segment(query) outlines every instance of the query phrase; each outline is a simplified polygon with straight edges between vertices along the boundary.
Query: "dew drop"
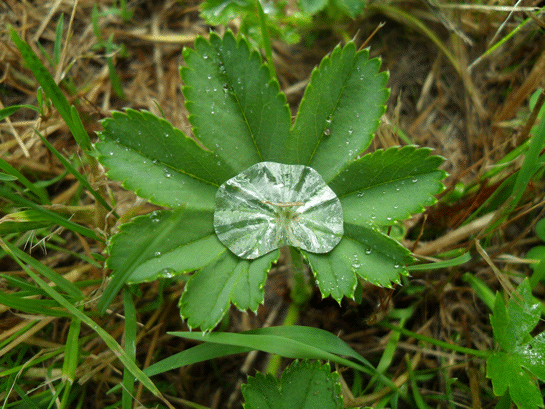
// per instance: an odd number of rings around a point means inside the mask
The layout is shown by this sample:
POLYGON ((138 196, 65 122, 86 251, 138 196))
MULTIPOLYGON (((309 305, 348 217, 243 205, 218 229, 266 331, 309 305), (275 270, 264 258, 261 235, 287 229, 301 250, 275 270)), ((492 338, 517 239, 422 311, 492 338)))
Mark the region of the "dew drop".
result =
POLYGON ((168 170, 170 169, 165 168, 163 172, 165 177, 168 178, 172 177, 172 175, 170 171, 168 170))
POLYGON ((369 248, 365 250, 365 254, 369 255, 370 254, 372 253, 372 250, 369 248))
POLYGON ((171 268, 165 268, 160 271, 160 275, 165 278, 171 278, 175 276, 175 270, 171 268))
POLYGON ((412 181, 414 183, 415 183, 419 180, 417 178, 413 178, 412 181))
POLYGON ((363 191, 358 192, 357 197, 363 197, 365 193, 365 191, 361 190, 363 191))
POLYGON ((156 251, 154 254, 155 257, 160 257, 161 256, 161 252, 160 251, 156 251))
POLYGON ((331 131, 330 128, 325 128, 324 133, 325 136, 329 136, 331 135, 331 131))

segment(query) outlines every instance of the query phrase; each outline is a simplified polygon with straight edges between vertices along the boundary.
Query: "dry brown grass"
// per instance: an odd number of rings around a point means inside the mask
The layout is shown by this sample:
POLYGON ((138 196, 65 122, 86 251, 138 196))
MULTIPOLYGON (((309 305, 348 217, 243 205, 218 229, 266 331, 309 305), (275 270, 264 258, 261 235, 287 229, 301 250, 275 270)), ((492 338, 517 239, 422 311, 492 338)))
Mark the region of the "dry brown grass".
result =
MULTIPOLYGON (((491 220, 480 218, 468 227, 459 227, 494 191, 500 182, 520 168, 521 157, 492 180, 481 178, 501 157, 527 139, 528 97, 545 83, 545 44, 543 15, 522 28, 504 45, 472 66, 493 43, 515 29, 530 11, 505 12, 492 7, 509 2, 483 1, 485 8, 458 6, 444 0, 431 7, 417 0, 388 4, 377 0, 359 19, 346 24, 346 34, 362 44, 381 22, 387 23, 368 42, 373 56, 382 56, 384 68, 390 72, 391 99, 373 148, 386 147, 401 143, 395 128, 403 129, 412 143, 432 147, 446 159, 448 193, 459 181, 475 187, 473 193, 450 205, 438 205, 410 222, 412 246, 421 228, 424 232, 414 253, 430 256, 457 247, 473 249, 473 239, 491 220), (403 15, 391 12, 392 5, 416 19, 445 46, 441 51, 427 32, 403 15)), ((48 1, 6 0, 0 4, 0 108, 16 104, 36 104, 36 83, 9 37, 6 27, 12 24, 39 56, 36 40, 51 53, 59 14, 65 14, 65 38, 61 61, 56 68, 44 61, 57 80, 69 78, 76 92, 72 94, 64 84, 67 96, 78 108, 91 135, 100 128, 99 121, 112 111, 129 107, 161 114, 186 133, 191 133, 180 89, 179 65, 183 64, 181 50, 210 29, 199 17, 199 1, 128 1, 135 14, 128 23, 113 15, 99 19, 103 39, 112 35, 115 43, 124 45, 127 56, 113 55, 127 100, 113 94, 103 49, 98 49, 90 18, 94 4, 101 12, 113 5, 111 0, 48 1)), ((417 302, 418 308, 408 329, 460 345, 481 349, 493 348, 487 309, 459 277, 469 270, 495 290, 501 287, 490 266, 478 256, 461 268, 414 274, 411 283, 424 289, 414 297, 399 289, 392 293, 365 287, 362 305, 347 301, 340 306, 317 295, 301 315, 299 324, 320 327, 339 335, 364 356, 372 360, 381 354, 391 333, 364 322, 366 318, 376 319, 384 307, 402 308, 417 302)), ((33 179, 49 179, 64 172, 62 166, 52 157, 33 130, 38 129, 58 150, 70 156, 80 151, 55 110, 40 118, 33 111, 21 110, 0 124, 0 156, 33 179)), ((177 407, 184 407, 181 398, 214 408, 240 406, 239 383, 262 367, 267 357, 257 354, 192 365, 153 378, 159 384, 168 384, 164 394, 177 407)), ((439 375, 423 385, 422 392, 444 393, 446 379, 456 377, 470 389, 454 387, 456 405, 477 408, 494 405, 482 362, 403 338, 396 355, 397 372, 391 375, 393 382, 407 383, 406 355, 412 359, 412 368, 436 370, 439 375)), ((166 335, 167 331, 186 329, 177 312, 176 303, 184 284, 165 289, 154 283, 141 286, 140 307, 164 295, 165 300, 158 308, 139 315, 138 362, 144 367, 188 347, 191 343, 166 335)), ((528 274, 528 267, 504 256, 522 257, 534 242, 533 223, 543 215, 543 181, 535 183, 509 221, 487 240, 485 249, 502 272, 518 277, 528 274)), ((280 83, 294 107, 300 98, 312 67, 341 40, 334 30, 322 29, 312 46, 273 44, 280 83)), ((105 393, 120 380, 120 363, 97 337, 82 346, 88 356, 78 369, 78 382, 87 386, 88 399, 83 408, 105 407, 118 399, 105 393)), ((281 262, 268 279, 266 302, 255 316, 232 311, 228 330, 239 331, 280 322, 290 299, 286 271, 281 262)), ((60 273, 72 272, 71 280, 103 279, 108 273, 70 256, 36 251, 32 254, 60 273)), ((68 322, 61 319, 44 319, 40 328, 21 341, 34 346, 34 352, 64 345, 68 322)), ((48 189, 54 203, 67 204, 76 198, 82 206, 93 204, 90 195, 79 194, 77 181, 68 176, 48 189)), ((111 306, 112 313, 96 321, 119 341, 123 331, 122 305, 119 299, 111 306)), ((119 214, 142 204, 133 194, 122 191, 116 184, 98 179, 117 200, 119 214)), ((2 340, 32 318, 2 309, 0 313, 2 340)), ((67 235, 69 250, 82 253, 101 252, 100 244, 67 235)), ((45 369, 26 372, 24 377, 37 377, 46 389, 57 372, 48 374, 45 369)), ((2 258, 1 272, 24 277, 7 258, 2 258)), ((135 399, 149 405, 158 404, 140 387, 135 399)), ((357 402, 361 404, 375 404, 379 398, 373 395, 357 402)), ((91 303, 98 287, 85 287, 91 303)), ((540 2, 525 1, 527 8, 540 2)), ((545 296, 541 286, 535 295, 545 296)), ((350 372, 342 372, 350 383, 350 372)), ((236 31, 237 21, 230 26, 236 31)))

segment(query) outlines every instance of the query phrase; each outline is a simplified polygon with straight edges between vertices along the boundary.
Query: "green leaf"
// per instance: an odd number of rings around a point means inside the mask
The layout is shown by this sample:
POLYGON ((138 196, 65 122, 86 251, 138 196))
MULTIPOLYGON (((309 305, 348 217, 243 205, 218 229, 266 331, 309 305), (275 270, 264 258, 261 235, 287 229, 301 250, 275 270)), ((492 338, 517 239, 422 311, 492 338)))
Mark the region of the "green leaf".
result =
POLYGON ((365 2, 361 0, 332 0, 332 3, 336 5, 340 9, 351 18, 353 19, 359 14, 360 14, 365 6, 365 2))
POLYGON ((542 240, 545 241, 545 218, 541 218, 536 224, 535 228, 537 236, 542 240))
POLYGON ((321 292, 324 297, 330 295, 340 303, 343 296, 352 297, 356 286, 356 274, 375 285, 390 287, 392 282, 398 283, 400 275, 409 275, 405 265, 412 260, 410 252, 394 240, 379 231, 371 225, 363 226, 345 223, 345 236, 337 246, 330 253, 322 255, 302 252, 309 263, 321 292))
POLYGON ((290 145, 289 156, 283 159, 283 163, 295 163, 310 166, 319 172, 328 184, 347 163, 354 159, 368 147, 379 124, 379 119, 385 110, 385 104, 389 94, 385 87, 388 76, 386 73, 379 73, 380 59, 370 59, 368 50, 357 51, 353 42, 349 42, 345 47, 337 46, 329 56, 325 57, 313 72, 304 94, 295 122, 291 130, 292 138, 290 145))
POLYGON ((255 260, 242 260, 225 248, 223 252, 201 270, 196 272, 187 283, 179 303, 181 316, 187 319, 187 323, 190 328, 200 327, 204 331, 213 329, 219 322, 228 309, 231 301, 238 309, 256 311, 259 304, 263 302, 264 294, 263 287, 269 270, 280 254, 279 249, 255 260))
POLYGON ((151 376, 171 370, 183 367, 191 364, 235 354, 248 352, 252 350, 252 348, 246 347, 208 343, 203 343, 195 346, 168 357, 147 367, 144 372, 147 376, 151 376))
POLYGON ((283 373, 279 382, 270 374, 264 375, 259 373, 254 377, 248 377, 248 383, 242 386, 242 393, 246 401, 244 409, 259 409, 263 408, 272 409, 294 408, 307 409, 341 409, 343 405, 340 382, 337 373, 331 373, 329 364, 322 365, 317 361, 311 362, 307 360, 293 362, 283 373))
POLYGON ((213 25, 228 24, 235 18, 244 12, 249 12, 254 11, 255 5, 254 0, 207 0, 201 3, 202 16, 207 22, 208 24, 213 25))
POLYGON ((406 147, 375 151, 351 163, 331 181, 329 185, 341 200, 345 222, 362 225, 371 222, 377 225, 392 225, 397 220, 403 220, 418 212, 424 211, 424 205, 430 205, 436 202, 433 196, 445 189, 441 181, 447 174, 443 171, 437 169, 444 159, 439 156, 430 156, 431 148, 406 147))
POLYGON ((506 308, 501 295, 497 294, 494 306, 494 313, 490 318, 495 339, 503 350, 494 352, 487 360, 487 377, 492 380, 494 394, 498 396, 505 394, 508 389, 512 400, 521 409, 532 409, 544 406, 542 397, 534 376, 545 382, 545 331, 533 338, 530 334, 539 321, 541 314, 541 304, 533 302, 529 281, 525 279, 520 285, 515 293, 513 293, 506 308))
POLYGON ((208 211, 195 211, 180 209, 170 211, 155 211, 147 215, 135 218, 132 222, 122 226, 119 233, 113 237, 109 246, 110 257, 107 262, 107 266, 113 270, 112 279, 106 288, 99 303, 99 308, 102 314, 125 282, 134 283, 153 280, 159 277, 166 277, 201 268, 207 264, 223 251, 224 247, 217 239, 213 230, 213 213, 208 211))
POLYGON ((100 155, 98 160, 110 170, 106 174, 112 179, 122 181, 124 186, 156 204, 174 207, 187 206, 188 208, 213 210, 216 188, 224 179, 222 175, 229 172, 222 163, 218 163, 213 153, 206 151, 165 120, 159 118, 148 112, 139 112, 127 109, 126 113, 114 112, 111 119, 103 120, 104 131, 98 133, 101 140, 95 146, 100 155))
POLYGON ((315 14, 321 10, 324 9, 328 2, 328 0, 299 0, 299 3, 302 10, 307 13, 312 14, 310 15, 315 14))
POLYGON ((0 158, 0 170, 4 171, 8 175, 12 176, 27 188, 31 192, 34 194, 41 204, 51 204, 50 199, 49 201, 48 193, 45 188, 37 186, 26 178, 23 174, 4 160, 0 158))
MULTIPOLYGON (((311 327, 293 325, 262 328, 248 331, 238 334, 215 335, 213 340, 227 343, 215 343, 207 339, 207 343, 198 345, 161 361, 147 368, 144 372, 149 376, 194 363, 242 352, 250 352, 258 344, 270 352, 287 353, 294 352, 293 357, 302 356, 300 351, 307 355, 314 353, 313 357, 320 359, 328 359, 336 355, 347 356, 357 360, 372 371, 373 367, 367 360, 357 353, 338 337, 324 330, 311 327), (316 349, 322 350, 324 355, 317 355, 316 349), (232 345, 228 343, 238 342, 238 345, 232 345), (286 344, 290 344, 289 348, 285 348, 286 344)), ((187 337, 187 332, 177 332, 173 335, 187 337)))
POLYGON ((182 210, 172 211, 164 211, 154 211, 146 215, 134 218, 131 222, 123 225, 118 233, 112 238, 109 248, 110 257, 107 262, 107 267, 112 269, 115 275, 126 269, 130 264, 135 265, 125 281, 129 283, 149 282, 161 277, 166 277, 195 270, 203 267, 211 261, 225 249, 216 238, 212 224, 213 216, 211 212, 182 210))
POLYGON ((213 149, 220 159, 225 161, 233 171, 224 178, 231 178, 256 163, 266 160, 280 162, 284 162, 285 150, 289 136, 290 114, 285 95, 281 92, 277 81, 271 78, 270 70, 262 62, 258 53, 250 50, 248 43, 243 39, 236 39, 228 30, 223 39, 211 32, 210 43, 200 36, 195 43, 195 50, 185 48, 184 59, 187 65, 180 70, 185 85, 183 91, 195 136, 209 149, 213 149))
POLYGON ((531 263, 530 266, 533 271, 533 273, 530 279, 530 284, 533 289, 540 281, 545 280, 545 246, 535 246, 528 251, 526 255, 526 259, 536 260, 536 262, 531 263))
POLYGON ((11 115, 17 111, 21 108, 24 108, 31 109, 39 113, 40 113, 40 109, 32 105, 14 105, 1 109, 0 110, 0 120, 2 120, 11 115))

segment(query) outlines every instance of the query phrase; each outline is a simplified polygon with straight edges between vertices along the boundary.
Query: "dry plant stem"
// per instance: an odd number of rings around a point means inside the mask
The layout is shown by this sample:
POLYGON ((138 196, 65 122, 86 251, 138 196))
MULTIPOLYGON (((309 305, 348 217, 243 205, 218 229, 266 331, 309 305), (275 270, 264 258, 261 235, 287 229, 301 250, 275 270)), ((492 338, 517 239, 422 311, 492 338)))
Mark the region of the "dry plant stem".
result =
POLYGON ((476 240, 476 249, 486 262, 491 268, 495 275, 498 280, 506 292, 507 296, 510 296, 515 290, 514 286, 509 282, 498 268, 497 268, 483 248, 478 240, 476 240))
POLYGON ((463 240, 480 231, 488 226, 495 216, 497 212, 492 212, 473 221, 455 230, 450 232, 436 240, 425 244, 418 248, 414 252, 415 254, 423 256, 435 254, 442 250, 453 246, 463 240))
MULTIPOLYGON (((18 345, 24 342, 28 338, 32 336, 44 327, 50 323, 58 317, 47 317, 45 318, 41 318, 37 324, 32 328, 27 331, 23 334, 12 341, 10 343, 0 350, 0 356, 2 356, 14 348, 18 345)), ((25 322, 24 325, 28 324, 28 322, 25 322)))
POLYGON ((487 115, 483 105, 478 91, 465 67, 462 66, 450 51, 437 36, 437 35, 419 20, 411 15, 398 8, 383 4, 372 3, 367 7, 372 11, 377 11, 401 23, 412 27, 420 31, 434 43, 446 57, 458 74, 462 80, 465 88, 472 101, 475 108, 480 118, 486 118, 487 115))
POLYGON ((498 115, 494 118, 494 122, 502 122, 516 116, 517 109, 526 101, 530 94, 536 90, 543 82, 543 78, 545 77, 545 51, 543 51, 534 65, 532 69, 521 86, 515 89, 507 96, 505 104, 498 115))

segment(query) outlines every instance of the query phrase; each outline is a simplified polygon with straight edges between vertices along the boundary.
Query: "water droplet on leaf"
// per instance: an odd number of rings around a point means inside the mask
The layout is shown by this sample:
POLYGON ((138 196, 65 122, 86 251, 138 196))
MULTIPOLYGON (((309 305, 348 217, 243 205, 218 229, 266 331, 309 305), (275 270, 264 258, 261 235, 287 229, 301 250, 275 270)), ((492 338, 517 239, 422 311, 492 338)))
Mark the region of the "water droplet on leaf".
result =
POLYGON ((334 192, 327 186, 321 176, 312 168, 301 165, 289 165, 270 162, 261 162, 251 167, 225 182, 217 191, 214 218, 214 227, 219 240, 238 256, 247 259, 254 259, 285 245, 290 245, 315 253, 326 253, 332 250, 341 240, 343 233, 343 217, 341 204, 334 192))

